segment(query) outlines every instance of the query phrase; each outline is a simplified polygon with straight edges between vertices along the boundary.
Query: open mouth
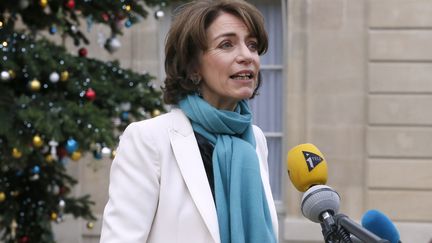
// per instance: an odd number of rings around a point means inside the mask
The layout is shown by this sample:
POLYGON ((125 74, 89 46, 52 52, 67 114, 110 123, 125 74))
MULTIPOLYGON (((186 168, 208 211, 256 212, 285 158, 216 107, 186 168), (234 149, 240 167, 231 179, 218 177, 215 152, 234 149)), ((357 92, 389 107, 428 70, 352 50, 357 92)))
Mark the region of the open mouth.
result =
POLYGON ((252 73, 238 73, 240 74, 235 74, 230 76, 231 79, 238 80, 247 80, 252 79, 254 78, 254 74, 252 73))

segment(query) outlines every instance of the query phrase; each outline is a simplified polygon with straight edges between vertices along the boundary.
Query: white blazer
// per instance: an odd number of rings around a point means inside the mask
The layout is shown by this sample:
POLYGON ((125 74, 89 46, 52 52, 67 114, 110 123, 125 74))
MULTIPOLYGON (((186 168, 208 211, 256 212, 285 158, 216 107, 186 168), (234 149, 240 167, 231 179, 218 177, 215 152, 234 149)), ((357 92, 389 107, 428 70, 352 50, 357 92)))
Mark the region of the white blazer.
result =
MULTIPOLYGON (((180 109, 175 108, 169 113, 150 119, 130 124, 121 137, 110 172, 109 199, 104 211, 100 243, 220 243, 217 215, 215 205, 196 139, 190 122, 180 109)), ((262 132, 258 127, 253 126, 256 140, 256 150, 260 162, 261 176, 272 220, 274 231, 277 238, 278 232, 278 225, 277 216, 269 182, 267 159, 268 154, 266 141, 262 132)))

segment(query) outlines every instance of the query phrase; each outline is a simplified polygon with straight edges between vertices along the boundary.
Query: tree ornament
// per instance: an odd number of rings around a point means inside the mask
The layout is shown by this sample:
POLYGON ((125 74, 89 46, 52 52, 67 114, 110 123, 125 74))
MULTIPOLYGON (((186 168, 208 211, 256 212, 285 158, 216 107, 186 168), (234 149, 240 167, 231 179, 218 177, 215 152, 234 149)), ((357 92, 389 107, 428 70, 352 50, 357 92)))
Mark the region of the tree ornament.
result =
POLYGON ((159 109, 154 109, 151 114, 152 117, 155 117, 160 115, 161 113, 159 109))
POLYGON ((77 141, 72 138, 71 138, 67 140, 65 147, 66 151, 70 154, 71 154, 77 150, 78 149, 78 145, 77 141))
POLYGON ((59 188, 59 195, 64 195, 68 193, 69 193, 70 189, 68 187, 64 186, 63 186, 59 188))
POLYGON ((52 219, 50 220, 56 221, 58 216, 56 212, 51 212, 50 218, 52 219))
POLYGON ((12 238, 15 238, 16 236, 16 230, 18 227, 18 225, 15 219, 13 219, 10 225, 11 233, 12 238))
POLYGON ((108 21, 110 18, 108 14, 106 13, 102 13, 101 15, 102 19, 106 22, 108 22, 108 21))
POLYGON ((47 6, 48 2, 48 0, 39 0, 39 3, 42 8, 45 8, 47 6))
POLYGON ((35 79, 33 79, 29 84, 29 88, 31 91, 36 92, 40 90, 41 86, 41 84, 39 80, 35 79))
POLYGON ((59 147, 57 150, 57 154, 59 159, 65 158, 64 157, 68 154, 66 149, 63 147, 59 147))
POLYGON ((49 77, 49 80, 53 83, 57 83, 60 79, 60 75, 56 72, 52 72, 49 77))
POLYGON ((29 243, 30 241, 30 240, 29 236, 23 236, 18 239, 18 243, 29 243))
POLYGON ((30 181, 35 181, 39 180, 40 177, 39 174, 32 174, 34 175, 30 176, 29 180, 30 178, 30 181))
POLYGON ((52 163, 54 161, 54 157, 50 154, 47 154, 45 157, 45 161, 48 163, 52 163))
POLYGON ((78 30, 77 26, 73 25, 71 25, 70 28, 71 32, 75 34, 79 31, 78 30))
POLYGON ((40 167, 37 165, 33 167, 31 171, 33 174, 39 174, 40 172, 40 167))
POLYGON ((90 101, 92 101, 96 99, 96 92, 91 88, 89 88, 85 93, 85 97, 90 101))
POLYGON ((32 140, 33 144, 34 147, 39 148, 43 145, 43 141, 41 137, 39 135, 35 135, 32 140))
POLYGON ((94 227, 94 223, 92 222, 87 222, 86 227, 89 229, 93 229, 94 227))
POLYGON ((120 109, 123 111, 130 111, 131 107, 131 103, 129 102, 122 102, 120 105, 120 109))
POLYGON ((2 71, 0 75, 2 81, 9 81, 11 77, 10 73, 7 71, 2 71))
POLYGON ((75 8, 75 1, 73 0, 68 0, 65 4, 66 7, 72 10, 73 9, 75 8))
POLYGON ((106 147, 104 147, 101 149, 101 153, 102 157, 107 158, 109 158, 111 156, 111 152, 112 152, 110 148, 106 147))
POLYGON ((13 148, 12 151, 12 157, 16 159, 18 159, 22 157, 22 152, 17 148, 13 148))
POLYGON ((57 29, 55 25, 51 26, 49 29, 49 33, 53 35, 53 34, 57 33, 57 29))
POLYGON ((4 192, 0 192, 0 203, 6 200, 6 194, 4 192))
POLYGON ((131 6, 129 5, 124 5, 123 8, 128 12, 132 11, 131 10, 131 6))
POLYGON ((92 145, 93 153, 94 158, 97 159, 101 159, 102 157, 102 152, 101 154, 102 146, 100 143, 95 143, 97 144, 92 145))
POLYGON ((62 211, 64 209, 66 204, 64 200, 60 200, 59 203, 59 207, 62 211))
POLYGON ((87 27, 87 31, 90 32, 91 32, 91 30, 93 26, 93 16, 91 15, 86 18, 87 27))
POLYGON ((129 20, 126 20, 124 25, 126 25, 124 26, 128 28, 132 26, 132 21, 128 19, 129 20))
POLYGON ((26 9, 29 5, 30 4, 28 0, 20 0, 19 3, 19 8, 22 9, 26 9))
POLYGON ((60 80, 63 81, 67 81, 69 77, 69 72, 68 71, 65 71, 61 72, 60 80))
POLYGON ((16 74, 11 68, 8 72, 10 76, 11 79, 14 79, 16 76, 16 74))
POLYGON ((77 151, 75 151, 70 155, 72 156, 70 156, 73 161, 77 161, 81 159, 82 155, 81 152, 77 151))
POLYGON ((159 10, 161 9, 157 10, 154 14, 155 19, 158 20, 162 19, 164 17, 165 13, 161 10, 159 10))
POLYGON ((88 50, 87 49, 83 47, 84 48, 80 48, 78 51, 79 56, 82 57, 87 57, 88 53, 88 50))
POLYGON ((126 122, 130 121, 129 120, 129 112, 125 111, 124 110, 121 114, 121 121, 126 122))
POLYGON ((104 46, 105 48, 108 52, 113 53, 118 50, 121 46, 121 44, 117 37, 113 36, 115 37, 108 38, 105 43, 104 46))
MULTIPOLYGON (((51 140, 48 144, 50 147, 50 154, 53 160, 57 160, 58 159, 57 152, 57 146, 59 145, 57 141, 53 140, 51 140)), ((48 160, 47 162, 49 162, 48 160)))

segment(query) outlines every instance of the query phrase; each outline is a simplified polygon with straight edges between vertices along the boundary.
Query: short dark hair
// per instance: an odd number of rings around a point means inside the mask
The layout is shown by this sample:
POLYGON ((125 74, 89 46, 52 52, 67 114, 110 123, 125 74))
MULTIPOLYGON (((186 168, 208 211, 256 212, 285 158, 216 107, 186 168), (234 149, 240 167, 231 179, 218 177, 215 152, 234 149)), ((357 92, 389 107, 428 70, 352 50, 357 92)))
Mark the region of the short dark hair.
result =
MULTIPOLYGON (((268 45, 268 38, 265 29, 263 16, 255 7, 245 1, 237 0, 219 0, 215 1, 209 0, 204 1, 194 1, 183 5, 175 10, 173 23, 166 38, 165 49, 165 68, 166 76, 163 89, 164 93, 164 102, 167 104, 175 104, 187 95, 197 91, 199 85, 193 84, 190 78, 194 71, 198 66, 199 55, 201 51, 206 51, 208 48, 206 30, 221 13, 229 13, 241 19, 258 42, 258 54, 261 55, 267 51, 268 45)), ((251 98, 254 97, 261 83, 261 74, 258 75, 258 84, 251 98)))

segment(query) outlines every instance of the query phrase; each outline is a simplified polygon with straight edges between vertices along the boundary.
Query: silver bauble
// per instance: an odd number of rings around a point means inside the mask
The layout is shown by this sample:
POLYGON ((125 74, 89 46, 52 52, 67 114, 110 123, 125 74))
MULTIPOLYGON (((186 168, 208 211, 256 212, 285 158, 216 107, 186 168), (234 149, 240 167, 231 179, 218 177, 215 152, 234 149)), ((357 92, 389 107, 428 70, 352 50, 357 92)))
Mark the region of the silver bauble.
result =
POLYGON ((52 83, 57 83, 60 79, 60 75, 56 72, 54 72, 50 74, 49 79, 52 83))
POLYGON ((121 42, 115 37, 111 37, 106 40, 105 47, 110 53, 113 53, 118 50, 121 46, 121 42))

